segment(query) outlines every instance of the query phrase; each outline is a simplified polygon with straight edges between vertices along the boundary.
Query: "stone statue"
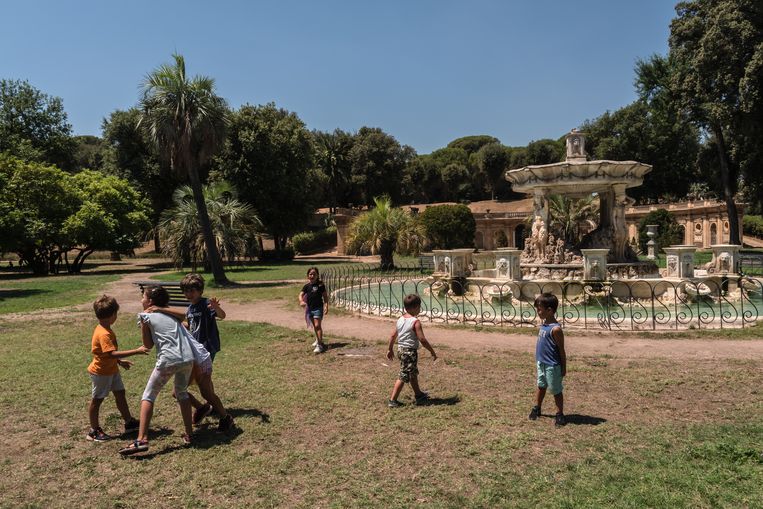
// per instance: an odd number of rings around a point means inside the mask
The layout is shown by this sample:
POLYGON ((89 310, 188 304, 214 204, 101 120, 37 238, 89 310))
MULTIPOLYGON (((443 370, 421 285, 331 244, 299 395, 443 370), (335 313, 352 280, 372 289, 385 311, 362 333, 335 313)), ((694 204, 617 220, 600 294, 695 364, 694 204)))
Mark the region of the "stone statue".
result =
POLYGON ((561 264, 565 263, 565 244, 564 240, 560 238, 556 240, 556 247, 554 255, 553 263, 557 264, 561 264))

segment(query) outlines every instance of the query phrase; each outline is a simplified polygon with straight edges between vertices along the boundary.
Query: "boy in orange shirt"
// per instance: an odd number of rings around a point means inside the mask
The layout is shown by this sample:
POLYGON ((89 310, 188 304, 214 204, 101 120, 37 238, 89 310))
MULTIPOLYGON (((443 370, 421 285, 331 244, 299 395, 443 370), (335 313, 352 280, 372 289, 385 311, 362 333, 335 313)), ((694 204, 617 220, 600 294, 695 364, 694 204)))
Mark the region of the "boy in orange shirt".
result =
POLYGON ((91 350, 94 358, 88 368, 92 384, 92 397, 89 407, 90 430, 86 438, 91 441, 102 442, 112 439, 101 428, 99 422, 99 412, 101 404, 109 392, 113 392, 117 407, 125 423, 125 431, 137 430, 140 422, 132 417, 126 400, 125 389, 119 371, 120 366, 129 370, 133 363, 123 358, 139 354, 148 355, 148 349, 143 346, 133 350, 119 351, 116 336, 111 327, 117 320, 119 305, 113 297, 103 295, 93 303, 94 313, 100 322, 93 332, 91 350))

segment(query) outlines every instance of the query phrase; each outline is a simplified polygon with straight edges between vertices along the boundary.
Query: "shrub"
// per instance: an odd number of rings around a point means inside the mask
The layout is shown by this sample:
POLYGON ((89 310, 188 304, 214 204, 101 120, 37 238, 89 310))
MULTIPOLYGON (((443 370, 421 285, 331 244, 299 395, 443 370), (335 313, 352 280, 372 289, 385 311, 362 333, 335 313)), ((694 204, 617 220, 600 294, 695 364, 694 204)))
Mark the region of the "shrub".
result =
POLYGON ((295 254, 294 249, 290 246, 288 246, 284 249, 264 250, 259 257, 260 261, 266 262, 277 261, 289 261, 293 259, 295 254))
POLYGON ((646 233, 647 229, 646 225, 651 224, 658 225, 657 234, 654 239, 659 249, 672 245, 683 244, 684 238, 684 233, 683 229, 676 221, 674 215, 665 209, 658 209, 648 213, 641 221, 639 225, 639 236, 638 240, 640 249, 642 253, 647 253, 647 243, 649 239, 646 233))
POLYGON ((420 216, 420 220, 426 230, 427 236, 433 249, 448 249, 473 247, 476 228, 476 224, 471 211, 466 205, 440 205, 426 208, 420 216))
POLYGON ((757 215, 744 215, 743 218, 743 234, 748 235, 759 237, 763 237, 763 216, 757 215))
POLYGON ((336 233, 337 229, 334 225, 325 229, 315 232, 305 232, 294 235, 291 240, 295 252, 299 254, 304 254, 319 251, 331 247, 336 246, 336 233))

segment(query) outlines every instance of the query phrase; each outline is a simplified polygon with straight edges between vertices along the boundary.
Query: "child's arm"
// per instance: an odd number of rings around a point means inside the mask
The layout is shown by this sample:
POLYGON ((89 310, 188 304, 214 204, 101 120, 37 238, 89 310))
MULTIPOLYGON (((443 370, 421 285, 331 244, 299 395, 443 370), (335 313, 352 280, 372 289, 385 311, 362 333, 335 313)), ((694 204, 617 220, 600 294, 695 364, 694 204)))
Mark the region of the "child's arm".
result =
POLYGON ((566 376, 566 354, 564 346, 564 336, 561 327, 554 327, 551 332, 553 339, 557 346, 559 353, 561 365, 561 373, 562 377, 566 376))
POLYGON ((328 313, 329 307, 329 299, 327 291, 324 290, 323 296, 323 300, 325 309, 324 311, 324 315, 328 313))
POLYGON ((299 295, 299 302, 300 306, 304 307, 306 306, 306 302, 304 300, 305 293, 302 290, 299 295))
POLYGON ((216 297, 212 297, 208 299, 208 308, 215 311, 216 318, 222 320, 226 318, 226 314, 224 310, 220 307, 220 301, 216 297))
POLYGON ((414 324, 414 330, 420 343, 429 351, 433 358, 433 362, 437 360, 437 356, 433 348, 430 344, 426 339, 424 335, 422 326, 420 321, 416 320, 414 324))
POLYGON ((135 349, 122 351, 113 351, 107 352, 107 356, 108 355, 114 358, 120 359, 131 356, 141 354, 146 355, 148 354, 148 350, 145 346, 141 346, 135 349))
POLYGON ((397 328, 395 328, 395 329, 390 337, 389 342, 389 348, 387 353, 387 357, 390 361, 394 358, 393 347, 395 342, 397 338, 397 328))
POLYGON ((141 329, 143 346, 146 348, 146 352, 153 348, 154 345, 151 334, 151 330, 148 324, 142 321, 141 325, 141 329))
POLYGON ((149 313, 158 312, 172 317, 182 322, 187 318, 185 310, 180 308, 150 306, 145 312, 149 313))

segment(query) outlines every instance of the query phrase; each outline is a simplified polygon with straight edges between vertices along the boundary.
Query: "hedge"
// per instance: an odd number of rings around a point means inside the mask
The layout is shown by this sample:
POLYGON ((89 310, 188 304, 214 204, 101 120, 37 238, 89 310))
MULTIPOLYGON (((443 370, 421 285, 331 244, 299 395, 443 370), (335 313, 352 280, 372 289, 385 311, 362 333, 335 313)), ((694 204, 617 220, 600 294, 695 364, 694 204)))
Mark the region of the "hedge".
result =
POLYGON ((337 229, 334 225, 323 230, 315 232, 305 232, 294 235, 291 240, 292 245, 296 253, 303 254, 324 250, 331 247, 336 246, 336 233, 337 229))
POLYGON ((763 216, 757 215, 744 215, 743 218, 743 234, 759 237, 763 237, 763 216))

